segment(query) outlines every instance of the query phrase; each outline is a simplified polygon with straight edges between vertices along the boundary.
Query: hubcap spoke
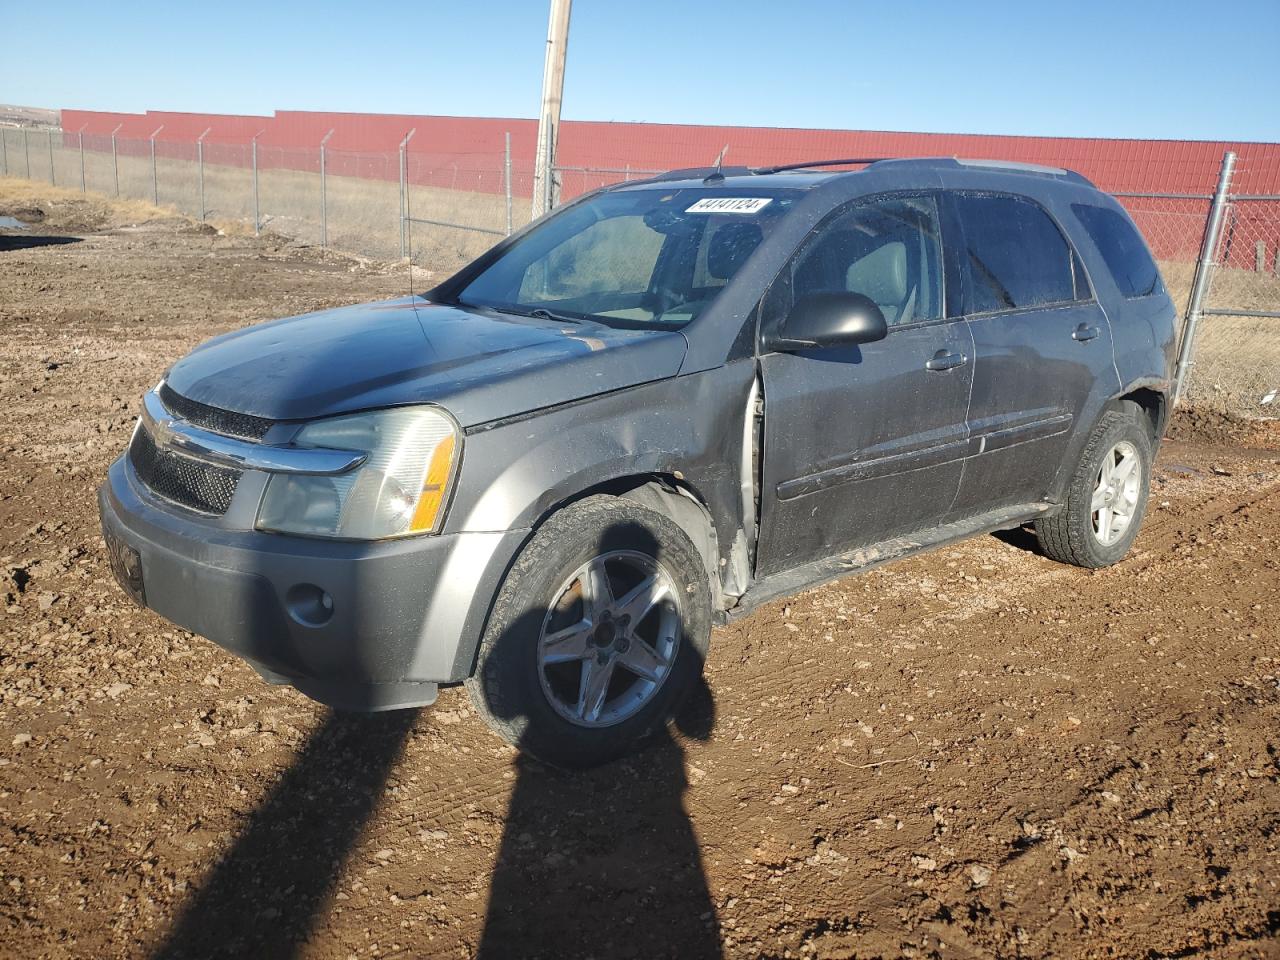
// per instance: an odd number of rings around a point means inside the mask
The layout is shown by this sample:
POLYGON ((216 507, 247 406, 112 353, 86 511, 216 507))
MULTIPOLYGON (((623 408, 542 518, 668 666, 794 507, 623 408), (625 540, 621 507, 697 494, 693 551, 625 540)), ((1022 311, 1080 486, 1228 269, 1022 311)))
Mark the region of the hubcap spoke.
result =
POLYGON ((1133 472, 1137 465, 1138 459, 1136 455, 1126 454, 1121 457, 1114 470, 1112 476, 1112 485, 1117 486, 1125 483, 1133 472))
POLYGON ((1098 511, 1096 528, 1099 539, 1105 544, 1111 543, 1111 532, 1112 510, 1105 506, 1098 511))
POLYGON ((587 620, 598 621, 602 613, 613 605, 614 600, 603 558, 597 558, 589 566, 582 579, 584 605, 587 611, 587 620))
POLYGON ((620 654, 619 661, 623 667, 645 680, 656 682, 661 678, 667 666, 667 661, 644 641, 634 638, 626 651, 620 654))
POLYGON ((1108 491, 1106 485, 1099 485, 1093 493, 1091 501, 1091 509, 1094 513, 1106 505, 1108 497, 1108 491))
POLYGON ((592 653, 591 640, 593 625, 589 618, 567 628, 548 634, 544 637, 542 654, 544 663, 553 664, 580 660, 592 653))
POLYGON ((580 681, 578 702, 575 711, 577 718, 591 722, 598 720, 603 707, 615 666, 615 662, 611 657, 601 664, 597 658, 593 657, 583 661, 580 681))
POLYGON ((616 611, 618 617, 626 616, 633 626, 640 623, 649 612, 669 594, 669 589, 665 579, 660 580, 657 576, 649 576, 625 595, 617 602, 616 611))

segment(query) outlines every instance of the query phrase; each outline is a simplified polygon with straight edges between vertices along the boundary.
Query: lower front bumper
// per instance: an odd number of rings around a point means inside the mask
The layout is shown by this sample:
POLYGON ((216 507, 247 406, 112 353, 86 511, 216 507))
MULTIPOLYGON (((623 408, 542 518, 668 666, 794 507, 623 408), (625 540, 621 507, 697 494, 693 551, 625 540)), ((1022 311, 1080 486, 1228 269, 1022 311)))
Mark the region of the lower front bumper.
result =
POLYGON ((317 700, 340 709, 383 710, 432 703, 437 684, 466 678, 494 595, 527 531, 452 534, 375 543, 325 541, 225 528, 161 504, 138 488, 125 459, 114 463, 98 495, 102 524, 109 546, 136 551, 145 605, 179 626, 204 636, 252 664, 268 681, 288 683, 317 700))

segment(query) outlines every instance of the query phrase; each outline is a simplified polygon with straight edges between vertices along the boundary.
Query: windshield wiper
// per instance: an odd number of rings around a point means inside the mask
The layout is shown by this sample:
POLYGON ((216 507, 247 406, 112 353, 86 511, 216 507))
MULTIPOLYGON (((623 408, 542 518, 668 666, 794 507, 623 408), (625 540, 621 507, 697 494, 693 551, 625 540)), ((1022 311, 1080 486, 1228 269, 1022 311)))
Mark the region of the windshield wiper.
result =
POLYGON ((557 322, 564 322, 576 324, 580 324, 584 321, 578 318, 556 313, 547 309, 539 307, 531 310, 527 312, 526 316, 557 322))

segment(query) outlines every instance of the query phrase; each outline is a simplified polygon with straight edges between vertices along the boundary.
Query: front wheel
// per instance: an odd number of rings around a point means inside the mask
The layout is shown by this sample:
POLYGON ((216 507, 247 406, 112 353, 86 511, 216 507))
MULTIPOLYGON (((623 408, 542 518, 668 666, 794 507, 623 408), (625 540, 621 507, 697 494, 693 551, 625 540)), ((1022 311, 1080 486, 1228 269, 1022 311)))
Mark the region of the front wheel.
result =
POLYGON ((1127 554, 1136 536, 1145 512, 1149 491, 1152 451, 1151 439, 1135 410, 1126 409, 1105 414, 1092 434, 1068 487, 1064 502, 1056 513, 1036 521, 1035 531, 1042 549, 1052 559, 1089 568, 1098 568, 1116 563, 1127 554))
POLYGON ((504 581, 482 640, 475 672, 466 684, 472 702, 491 727, 513 745, 547 762, 566 767, 592 766, 625 753, 668 720, 699 677, 709 641, 711 621, 710 581, 700 555, 685 533, 667 517, 625 499, 599 496, 585 499, 553 516, 532 537, 504 581))

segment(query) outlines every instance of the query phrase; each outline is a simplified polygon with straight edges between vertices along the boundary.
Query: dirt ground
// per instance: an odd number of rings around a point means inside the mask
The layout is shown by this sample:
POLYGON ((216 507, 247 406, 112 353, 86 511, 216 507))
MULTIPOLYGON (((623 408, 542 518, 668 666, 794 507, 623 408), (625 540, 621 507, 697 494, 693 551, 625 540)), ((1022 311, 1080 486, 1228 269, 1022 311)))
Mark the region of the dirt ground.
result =
POLYGON ((636 757, 586 774, 565 774, 522 761, 480 724, 460 689, 445 690, 434 709, 363 718, 335 715, 287 689, 273 688, 213 645, 132 606, 111 581, 97 524, 93 491, 126 442, 142 394, 174 359, 208 336, 273 316, 403 293, 404 271, 267 240, 218 235, 136 205, 121 207, 0 179, 0 212, 32 222, 31 232, 0 231, 0 932, 4 956, 667 957, 1280 956, 1280 551, 1280 430, 1207 416, 1181 419, 1156 466, 1151 512, 1131 557, 1094 574, 1047 561, 1024 532, 978 539, 775 603, 714 634, 704 696, 668 737, 636 757))

